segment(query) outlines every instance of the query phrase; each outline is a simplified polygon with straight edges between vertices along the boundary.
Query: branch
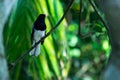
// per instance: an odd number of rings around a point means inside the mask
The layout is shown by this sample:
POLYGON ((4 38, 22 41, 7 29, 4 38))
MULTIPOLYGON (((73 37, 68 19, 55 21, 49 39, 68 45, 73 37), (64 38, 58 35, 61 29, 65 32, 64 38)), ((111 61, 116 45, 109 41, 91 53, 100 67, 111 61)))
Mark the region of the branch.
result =
POLYGON ((81 36, 81 23, 82 11, 82 0, 80 0, 80 6, 79 19, 79 24, 78 35, 81 36))
POLYGON ((93 0, 89 0, 89 2, 95 11, 95 12, 102 22, 105 27, 107 31, 108 36, 109 34, 109 29, 107 24, 101 16, 98 11, 95 4, 94 5, 93 0))
POLYGON ((81 24, 82 16, 82 12, 83 0, 80 0, 80 5, 79 18, 79 26, 78 33, 78 37, 79 35, 81 39, 84 39, 89 37, 94 34, 92 33, 94 32, 90 32, 86 34, 82 34, 81 31, 81 24))
POLYGON ((24 59, 32 49, 33 49, 42 41, 46 38, 52 33, 55 31, 55 30, 60 24, 66 15, 67 13, 70 9, 71 5, 72 5, 74 0, 70 0, 72 1, 68 4, 68 6, 65 11, 62 17, 61 18, 51 30, 43 37, 36 43, 35 44, 35 45, 31 47, 28 51, 24 52, 20 57, 19 56, 17 60, 10 64, 9 65, 9 70, 13 69, 16 65, 18 63, 24 59))
POLYGON ((109 43, 111 44, 112 43, 111 38, 111 36, 109 28, 107 24, 101 16, 98 11, 95 4, 94 4, 92 0, 89 0, 89 2, 95 11, 95 12, 102 22, 105 27, 107 31, 107 34, 109 38, 109 43))

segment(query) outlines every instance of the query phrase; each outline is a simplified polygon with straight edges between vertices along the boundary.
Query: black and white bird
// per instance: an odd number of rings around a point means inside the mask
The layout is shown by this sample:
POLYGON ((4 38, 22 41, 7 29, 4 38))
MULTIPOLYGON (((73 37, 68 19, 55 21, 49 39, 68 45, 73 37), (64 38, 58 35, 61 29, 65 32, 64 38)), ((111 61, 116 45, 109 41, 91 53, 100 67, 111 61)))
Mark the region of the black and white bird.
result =
MULTIPOLYGON (((45 18, 45 14, 40 14, 36 20, 33 25, 31 37, 32 45, 33 47, 37 41, 38 42, 42 37, 46 35, 46 29, 45 18)), ((44 39, 43 41, 40 41, 42 42, 38 44, 29 54, 32 56, 38 56, 40 53, 40 45, 44 43, 44 39)))

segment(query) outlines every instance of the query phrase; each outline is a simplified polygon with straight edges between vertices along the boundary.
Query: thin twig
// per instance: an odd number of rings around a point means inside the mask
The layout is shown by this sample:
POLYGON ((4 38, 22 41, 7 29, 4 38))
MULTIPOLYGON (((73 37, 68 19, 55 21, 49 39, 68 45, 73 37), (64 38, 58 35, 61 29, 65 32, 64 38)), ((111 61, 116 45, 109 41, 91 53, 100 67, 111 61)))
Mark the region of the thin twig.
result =
MULTIPOLYGON (((95 4, 94 5, 93 0, 89 0, 89 2, 95 11, 95 12, 102 22, 105 27, 107 31, 108 32, 109 32, 109 29, 107 24, 101 16, 98 11, 95 4)), ((108 35, 109 35, 110 34, 108 34, 108 35)))
POLYGON ((80 0, 80 6, 79 19, 79 24, 78 35, 81 36, 81 23, 82 11, 82 0, 80 0))
POLYGON ((92 33, 94 32, 90 32, 86 34, 82 34, 81 31, 81 24, 82 16, 82 12, 83 0, 80 0, 80 5, 79 18, 79 26, 78 33, 78 37, 79 35, 81 39, 84 39, 89 37, 94 34, 92 33))
POLYGON ((95 11, 95 12, 102 22, 105 27, 107 31, 107 34, 109 38, 109 43, 111 44, 112 43, 111 38, 111 36, 109 28, 107 24, 101 16, 98 11, 96 7, 96 6, 92 0, 89 0, 89 1, 91 5, 95 11))
POLYGON ((81 39, 83 39, 84 41, 84 39, 89 37, 93 35, 93 32, 89 32, 89 33, 82 35, 81 34, 81 39))
POLYGON ((66 15, 67 13, 70 9, 71 5, 72 5, 74 0, 70 0, 72 1, 68 4, 68 6, 65 11, 62 17, 61 18, 51 30, 43 37, 36 43, 34 43, 36 44, 29 49, 29 50, 24 53, 18 58, 17 59, 16 61, 10 64, 9 69, 9 70, 13 69, 16 65, 18 63, 24 59, 33 48, 34 48, 42 41, 47 37, 54 31, 55 31, 55 30, 60 24, 66 15))

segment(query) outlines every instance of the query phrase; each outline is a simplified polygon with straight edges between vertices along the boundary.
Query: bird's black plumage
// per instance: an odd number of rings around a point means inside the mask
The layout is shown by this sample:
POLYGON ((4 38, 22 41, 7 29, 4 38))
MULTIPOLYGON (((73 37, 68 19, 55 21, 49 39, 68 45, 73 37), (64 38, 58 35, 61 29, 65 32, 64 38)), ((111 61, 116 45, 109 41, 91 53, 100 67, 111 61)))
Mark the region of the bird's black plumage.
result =
POLYGON ((44 30, 46 29, 45 20, 45 14, 40 14, 36 20, 34 24, 34 29, 43 31, 44 30))
MULTIPOLYGON (((46 29, 45 18, 45 14, 40 14, 34 23, 33 26, 31 37, 31 41, 33 42, 34 38, 34 33, 37 29, 38 32, 40 30, 41 31, 45 31, 46 29)), ((45 40, 41 41, 41 44, 45 43, 44 42, 44 41, 45 40)))

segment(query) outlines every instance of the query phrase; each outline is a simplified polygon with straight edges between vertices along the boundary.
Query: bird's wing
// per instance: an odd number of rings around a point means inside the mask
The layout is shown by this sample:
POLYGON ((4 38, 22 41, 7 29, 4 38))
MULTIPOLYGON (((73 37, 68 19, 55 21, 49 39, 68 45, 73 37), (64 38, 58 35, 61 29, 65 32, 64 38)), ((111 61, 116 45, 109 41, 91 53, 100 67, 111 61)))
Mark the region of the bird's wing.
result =
POLYGON ((34 25, 32 28, 31 39, 31 43, 33 43, 34 33, 35 29, 34 31, 34 25))
MULTIPOLYGON (((42 46, 43 45, 44 41, 43 39, 41 42, 42 46)), ((45 31, 45 35, 43 36, 46 36, 46 29, 45 31)))

